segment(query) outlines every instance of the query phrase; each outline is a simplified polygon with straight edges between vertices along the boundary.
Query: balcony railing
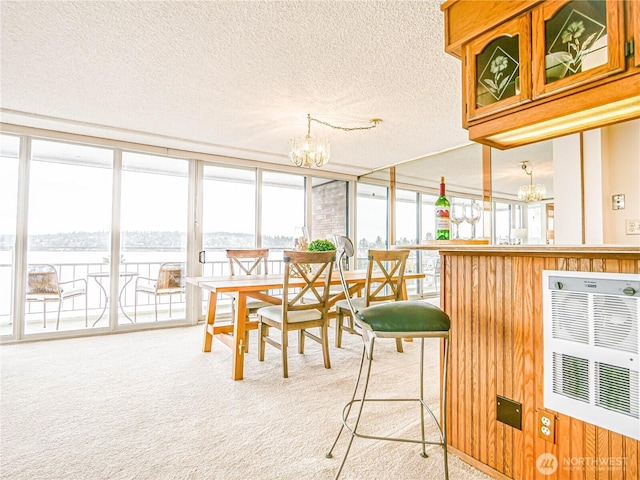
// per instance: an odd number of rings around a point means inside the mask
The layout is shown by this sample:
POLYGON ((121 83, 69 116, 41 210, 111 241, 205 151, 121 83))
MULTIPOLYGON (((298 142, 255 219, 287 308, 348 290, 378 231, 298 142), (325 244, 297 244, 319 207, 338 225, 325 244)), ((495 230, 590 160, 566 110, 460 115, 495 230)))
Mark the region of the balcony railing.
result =
MULTIPOLYGON (((110 294, 109 276, 99 277, 90 274, 103 273, 108 276, 110 265, 106 263, 53 263, 61 282, 82 278, 87 280, 87 295, 65 300, 61 312, 60 330, 84 329, 85 300, 88 310, 88 328, 102 328, 108 325, 108 314, 101 315, 106 305, 105 291, 110 294), (98 283, 102 283, 102 289, 98 283)), ((108 300, 108 305, 112 308, 117 305, 119 324, 129 324, 134 315, 135 289, 135 276, 157 278, 159 268, 162 262, 125 262, 120 265, 120 271, 136 274, 125 286, 128 277, 120 276, 119 281, 119 298, 114 302, 108 300)), ((425 279, 410 281, 407 286, 410 297, 419 297, 436 296, 439 292, 439 256, 420 255, 421 267, 416 270, 416 258, 413 254, 407 265, 407 271, 423 271, 426 275, 425 279)), ((5 263, 0 265, 0 285, 5 293, 0 298, 0 335, 12 335, 11 301, 13 294, 13 266, 5 263)), ((25 306, 25 333, 34 333, 55 331, 55 322, 58 306, 57 302, 49 302, 47 309, 47 329, 43 328, 43 302, 27 302, 25 306)), ((165 297, 158 297, 158 320, 173 320, 184 318, 185 304, 185 293, 171 297, 172 315, 169 319, 169 299, 165 297)), ((154 297, 149 295, 139 294, 137 308, 137 323, 155 322, 154 297)), ((230 274, 228 260, 209 261, 202 265, 202 276, 222 276, 230 274)), ((228 296, 220 295, 218 302, 218 311, 221 316, 230 312, 230 300, 228 296)), ((283 264, 281 260, 269 260, 269 273, 283 274, 283 264)), ((366 257, 357 260, 357 268, 366 268, 366 257)), ((208 297, 203 295, 202 312, 206 311, 208 297)))

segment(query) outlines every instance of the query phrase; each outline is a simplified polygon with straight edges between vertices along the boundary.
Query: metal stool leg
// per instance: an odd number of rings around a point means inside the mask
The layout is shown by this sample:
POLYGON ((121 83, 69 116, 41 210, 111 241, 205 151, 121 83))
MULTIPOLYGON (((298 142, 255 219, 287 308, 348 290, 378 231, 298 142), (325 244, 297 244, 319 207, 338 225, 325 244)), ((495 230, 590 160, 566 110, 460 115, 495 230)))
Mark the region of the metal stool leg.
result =
MULTIPOLYGON (((343 458, 340 466, 334 478, 334 480, 338 479, 346 462, 352 444, 355 437, 358 436, 357 431, 363 410, 370 378, 370 374, 373 360, 372 355, 368 355, 367 372, 361 398, 359 399, 355 399, 355 395, 360 380, 367 348, 363 348, 363 355, 355 391, 354 392, 354 398, 345 407, 342 420, 343 422, 343 427, 346 427, 351 433, 351 435, 343 458), (354 402, 360 402, 357 416, 352 430, 347 424, 348 416, 354 402)), ((373 353, 373 347, 374 339, 371 339, 369 353, 373 353)))
POLYGON ((419 375, 420 379, 419 399, 366 399, 369 384, 373 357, 372 352, 375 337, 369 340, 370 344, 364 346, 359 370, 351 400, 344 406, 341 426, 337 436, 326 457, 333 458, 332 453, 345 427, 351 434, 344 456, 334 479, 337 480, 340 476, 346 461, 355 437, 383 440, 419 443, 422 449, 421 456, 427 459, 426 445, 439 445, 443 447, 444 469, 445 480, 449 480, 446 435, 446 395, 448 372, 448 353, 449 343, 448 338, 444 338, 445 358, 442 387, 440 398, 440 405, 442 422, 440 423, 433 412, 426 403, 424 399, 424 355, 425 349, 424 338, 421 338, 419 375), (382 437, 358 434, 358 428, 364 406, 365 401, 417 401, 420 405, 421 440, 414 440, 399 438, 382 437), (429 413, 439 431, 440 441, 427 441, 424 414, 425 410, 429 413), (357 402, 361 402, 352 428, 347 423, 352 406, 357 402), (366 356, 368 360, 367 370, 361 396, 358 395, 366 356))
MULTIPOLYGON (((343 409, 343 418, 345 415, 348 417, 352 406, 355 401, 355 399, 360 382, 363 368, 366 351, 363 346, 363 349, 360 365, 351 400, 347 403, 346 407, 346 413, 343 409)), ((330 449, 326 454, 326 458, 333 458, 332 453, 345 427, 345 423, 343 421, 335 440, 330 449)))
POLYGON ((420 393, 419 397, 420 401, 420 411, 422 447, 422 451, 421 456, 424 458, 428 458, 426 451, 426 441, 424 413, 424 379, 424 338, 421 339, 420 354, 420 365, 419 369, 420 383, 420 393))

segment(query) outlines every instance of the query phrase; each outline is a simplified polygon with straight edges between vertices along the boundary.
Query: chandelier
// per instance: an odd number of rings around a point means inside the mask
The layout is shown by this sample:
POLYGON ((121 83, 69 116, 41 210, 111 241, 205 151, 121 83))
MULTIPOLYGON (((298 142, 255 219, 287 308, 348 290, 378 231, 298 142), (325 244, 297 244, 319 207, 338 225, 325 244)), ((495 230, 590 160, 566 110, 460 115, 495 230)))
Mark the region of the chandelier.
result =
POLYGON ((321 167, 325 165, 329 162, 330 154, 330 145, 327 138, 315 138, 311 136, 311 121, 327 126, 331 128, 346 131, 374 129, 382 120, 378 118, 370 119, 371 125, 364 127, 344 127, 331 124, 312 117, 309 113, 307 116, 308 124, 307 133, 305 137, 298 137, 294 138, 289 141, 289 158, 294 165, 305 167, 321 167))
POLYGON ((534 185, 533 182, 532 171, 528 171, 527 168, 528 161, 521 161, 520 164, 523 171, 529 176, 530 180, 529 185, 523 185, 518 188, 518 200, 525 202, 532 202, 541 201, 545 197, 546 193, 546 189, 544 185, 540 184, 534 185))

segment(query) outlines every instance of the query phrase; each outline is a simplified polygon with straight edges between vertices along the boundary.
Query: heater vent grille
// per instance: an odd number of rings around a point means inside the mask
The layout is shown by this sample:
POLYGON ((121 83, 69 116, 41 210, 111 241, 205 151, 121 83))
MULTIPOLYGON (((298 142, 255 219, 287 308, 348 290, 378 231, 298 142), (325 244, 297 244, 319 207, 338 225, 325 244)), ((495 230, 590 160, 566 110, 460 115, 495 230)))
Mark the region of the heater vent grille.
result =
POLYGON ((639 375, 637 371, 633 371, 628 369, 610 365, 604 363, 596 362, 596 369, 595 402, 597 406, 635 418, 639 418, 639 375))
POLYGON ((638 334, 637 299, 606 295, 594 295, 593 302, 594 330, 594 345, 638 354, 638 334))
POLYGON ((553 351, 553 389, 554 393, 587 403, 590 401, 589 360, 559 353, 553 351))
POLYGON ((589 344, 588 304, 589 302, 589 295, 580 293, 561 291, 552 291, 552 329, 554 338, 585 344, 589 344))
POLYGON ((585 272, 543 271, 544 357, 544 407, 618 433, 640 440, 640 343, 639 339, 640 309, 640 275, 585 272))

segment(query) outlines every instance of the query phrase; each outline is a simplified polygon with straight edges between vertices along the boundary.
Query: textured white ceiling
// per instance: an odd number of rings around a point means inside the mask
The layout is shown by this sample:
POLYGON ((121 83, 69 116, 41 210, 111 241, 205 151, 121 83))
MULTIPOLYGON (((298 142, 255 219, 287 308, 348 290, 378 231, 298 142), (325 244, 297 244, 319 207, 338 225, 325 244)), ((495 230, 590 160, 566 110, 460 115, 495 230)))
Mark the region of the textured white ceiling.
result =
POLYGON ((247 159, 287 164, 288 138, 306 133, 306 114, 343 126, 366 126, 373 116, 384 120, 375 130, 344 132, 312 123, 312 134, 330 138, 333 158, 325 170, 355 175, 467 143, 467 132, 461 128, 461 62, 444 53, 443 18, 439 0, 411 1, 304 1, 1 1, 1 121, 177 148, 184 148, 247 159))

